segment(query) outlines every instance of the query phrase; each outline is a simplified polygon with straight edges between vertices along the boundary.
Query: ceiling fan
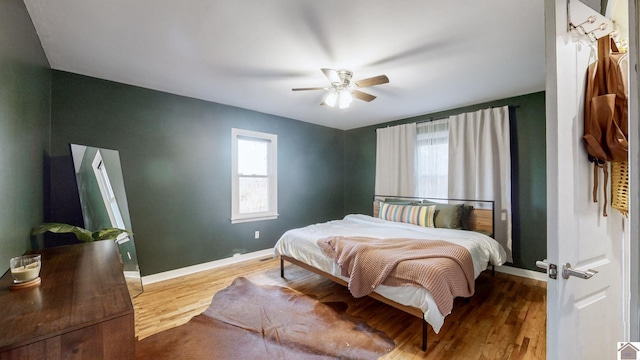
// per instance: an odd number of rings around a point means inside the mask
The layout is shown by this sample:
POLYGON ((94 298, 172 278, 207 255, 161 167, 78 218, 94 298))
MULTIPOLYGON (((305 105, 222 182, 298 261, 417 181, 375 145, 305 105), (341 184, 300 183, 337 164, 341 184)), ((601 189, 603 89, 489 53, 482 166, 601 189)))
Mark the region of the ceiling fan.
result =
POLYGON ((338 104, 341 109, 349 107, 353 98, 357 98, 361 100, 369 102, 375 99, 376 96, 358 90, 358 88, 362 88, 388 83, 390 79, 385 75, 381 75, 351 82, 353 73, 349 70, 341 69, 332 69, 322 68, 321 70, 331 83, 331 87, 318 87, 296 88, 291 89, 295 91, 320 90, 329 90, 331 91, 325 98, 321 105, 327 105, 332 107, 338 104))

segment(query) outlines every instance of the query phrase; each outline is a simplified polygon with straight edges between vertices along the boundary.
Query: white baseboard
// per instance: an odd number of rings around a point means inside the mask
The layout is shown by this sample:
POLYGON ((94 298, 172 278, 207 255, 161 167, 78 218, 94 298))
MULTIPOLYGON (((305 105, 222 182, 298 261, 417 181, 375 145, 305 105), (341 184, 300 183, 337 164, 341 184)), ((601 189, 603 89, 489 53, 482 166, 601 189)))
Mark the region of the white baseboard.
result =
POLYGON ((273 248, 267 249, 239 255, 231 257, 191 266, 168 271, 145 276, 142 277, 142 281, 143 285, 146 285, 183 276, 198 272, 212 269, 237 263, 248 260, 266 257, 273 256, 273 248))
POLYGON ((126 271, 125 269, 124 274, 125 278, 140 278, 140 273, 137 271, 126 271))
POLYGON ((547 274, 545 273, 519 268, 514 267, 505 265, 501 266, 496 266, 495 271, 517 276, 533 279, 541 281, 547 281, 547 274))
MULTIPOLYGON (((145 276, 141 277, 143 285, 146 285, 187 275, 202 271, 208 270, 241 262, 243 261, 273 256, 273 248, 261 250, 254 252, 248 253, 204 263, 145 276)), ((544 273, 504 265, 502 266, 496 266, 495 271, 518 276, 547 282, 547 275, 544 273)))

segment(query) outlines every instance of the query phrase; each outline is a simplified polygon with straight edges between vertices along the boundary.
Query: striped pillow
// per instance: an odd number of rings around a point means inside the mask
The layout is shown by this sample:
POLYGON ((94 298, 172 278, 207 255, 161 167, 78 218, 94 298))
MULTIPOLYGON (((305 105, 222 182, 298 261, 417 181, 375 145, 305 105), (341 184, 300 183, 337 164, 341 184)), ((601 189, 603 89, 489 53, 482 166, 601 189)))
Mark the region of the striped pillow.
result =
POLYGON ((426 227, 434 228, 434 217, 436 206, 434 205, 426 206, 400 205, 396 205, 382 202, 379 213, 379 218, 391 221, 408 223, 426 227))

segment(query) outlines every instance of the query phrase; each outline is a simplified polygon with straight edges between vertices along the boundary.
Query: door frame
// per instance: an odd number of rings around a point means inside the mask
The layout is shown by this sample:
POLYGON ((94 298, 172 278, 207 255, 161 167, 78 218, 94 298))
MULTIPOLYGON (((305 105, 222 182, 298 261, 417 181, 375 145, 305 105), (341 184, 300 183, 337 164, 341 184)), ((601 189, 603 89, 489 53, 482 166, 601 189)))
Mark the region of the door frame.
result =
POLYGON ((629 297, 630 301, 629 316, 630 341, 640 342, 640 287, 639 283, 640 273, 640 244, 640 221, 637 221, 640 214, 640 186, 638 169, 640 169, 640 126, 639 122, 640 106, 640 75, 638 68, 640 53, 640 30, 639 26, 640 12, 638 5, 638 0, 628 0, 629 26, 629 104, 629 158, 630 170, 629 219, 636 219, 636 221, 628 221, 629 225, 629 254, 628 258, 629 280, 629 297))

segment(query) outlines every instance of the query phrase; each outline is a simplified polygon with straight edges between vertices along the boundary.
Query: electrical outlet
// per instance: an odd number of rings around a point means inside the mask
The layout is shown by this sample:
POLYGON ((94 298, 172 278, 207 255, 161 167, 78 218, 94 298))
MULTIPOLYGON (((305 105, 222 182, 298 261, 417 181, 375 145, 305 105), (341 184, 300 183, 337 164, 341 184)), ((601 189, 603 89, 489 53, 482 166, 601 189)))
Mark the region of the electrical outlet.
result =
POLYGON ((260 232, 259 231, 255 231, 255 234, 254 235, 255 239, 259 239, 260 236, 260 232))

